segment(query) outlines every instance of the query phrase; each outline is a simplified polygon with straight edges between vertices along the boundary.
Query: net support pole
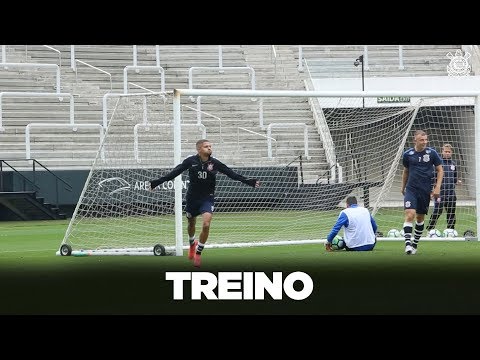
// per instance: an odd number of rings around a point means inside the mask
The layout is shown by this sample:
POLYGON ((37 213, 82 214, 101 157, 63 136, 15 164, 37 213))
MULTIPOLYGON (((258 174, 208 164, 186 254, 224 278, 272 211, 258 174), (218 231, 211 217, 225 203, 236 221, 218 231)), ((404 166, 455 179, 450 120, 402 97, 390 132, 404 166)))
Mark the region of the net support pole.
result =
MULTIPOLYGON (((175 202, 174 206, 175 212, 175 252, 176 256, 183 256, 183 238, 182 215, 182 185, 181 176, 177 176, 174 181, 175 197, 175 202)), ((181 161, 181 114, 180 93, 174 91, 173 104, 174 134, 174 162, 176 167, 181 161)))
POLYGON ((477 240, 480 240, 480 221, 477 220, 480 219, 479 213, 480 209, 480 166, 478 160, 480 157, 480 99, 480 95, 475 96, 475 105, 474 109, 475 119, 475 160, 476 158, 475 167, 475 197, 476 207, 477 223, 477 227, 476 232, 477 240))

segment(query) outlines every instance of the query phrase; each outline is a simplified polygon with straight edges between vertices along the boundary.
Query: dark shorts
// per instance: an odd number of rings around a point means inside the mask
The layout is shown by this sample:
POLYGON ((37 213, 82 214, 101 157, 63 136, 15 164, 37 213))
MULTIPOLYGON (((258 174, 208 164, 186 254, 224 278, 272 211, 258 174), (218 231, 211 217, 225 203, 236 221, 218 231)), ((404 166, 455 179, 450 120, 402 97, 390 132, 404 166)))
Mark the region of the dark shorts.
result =
POLYGON ((366 245, 359 246, 354 248, 346 248, 347 251, 369 251, 373 250, 376 244, 376 241, 375 243, 366 245))
POLYGON ((414 192, 406 188, 404 199, 404 209, 415 209, 417 214, 428 214, 428 210, 430 202, 430 192, 423 191, 423 192, 418 191, 414 192))
POLYGON ((195 217, 206 212, 210 213, 214 213, 214 196, 208 196, 201 198, 188 198, 187 196, 185 210, 187 218, 195 217))
POLYGON ((375 237, 375 241, 373 244, 369 244, 360 246, 353 248, 346 247, 346 250, 349 251, 369 251, 373 250, 375 246, 377 241, 375 237))

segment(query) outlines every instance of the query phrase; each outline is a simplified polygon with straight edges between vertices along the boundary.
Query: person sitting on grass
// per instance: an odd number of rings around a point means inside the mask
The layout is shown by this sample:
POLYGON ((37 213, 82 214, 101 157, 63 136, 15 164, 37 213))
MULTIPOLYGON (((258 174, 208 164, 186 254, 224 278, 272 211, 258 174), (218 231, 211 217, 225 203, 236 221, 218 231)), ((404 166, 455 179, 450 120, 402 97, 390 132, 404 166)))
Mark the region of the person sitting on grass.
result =
POLYGON ((356 196, 349 196, 346 201, 346 209, 341 211, 337 220, 327 238, 327 241, 325 245, 327 251, 332 251, 332 241, 338 233, 342 227, 345 227, 344 234, 345 247, 347 251, 372 251, 376 243, 376 238, 375 234, 377 230, 377 224, 367 208, 358 206, 356 196))

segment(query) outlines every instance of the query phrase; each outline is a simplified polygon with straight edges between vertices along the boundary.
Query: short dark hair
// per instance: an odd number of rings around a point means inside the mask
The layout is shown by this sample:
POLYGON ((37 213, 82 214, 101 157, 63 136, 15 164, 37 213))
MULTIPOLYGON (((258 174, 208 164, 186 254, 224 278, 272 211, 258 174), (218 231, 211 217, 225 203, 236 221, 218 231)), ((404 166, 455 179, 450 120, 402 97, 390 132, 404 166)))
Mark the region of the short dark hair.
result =
POLYGON ((423 130, 416 130, 414 133, 414 137, 413 135, 414 139, 417 135, 419 136, 423 136, 427 135, 428 136, 426 132, 423 130))
POLYGON ((211 142, 209 140, 205 139, 201 139, 197 141, 196 144, 196 149, 199 149, 203 144, 203 143, 207 142, 211 142))
POLYGON ((347 205, 357 204, 357 198, 354 196, 349 196, 351 197, 347 197, 346 204, 347 202, 347 205))

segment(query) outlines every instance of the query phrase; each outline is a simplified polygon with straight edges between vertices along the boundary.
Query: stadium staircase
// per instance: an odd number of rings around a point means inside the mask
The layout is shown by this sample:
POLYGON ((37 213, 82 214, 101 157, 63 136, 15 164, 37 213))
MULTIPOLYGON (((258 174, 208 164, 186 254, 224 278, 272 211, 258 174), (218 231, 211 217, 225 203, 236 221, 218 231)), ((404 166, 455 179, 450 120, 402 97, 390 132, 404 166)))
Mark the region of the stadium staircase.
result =
POLYGON ((62 212, 59 208, 45 201, 45 198, 37 196, 36 191, 27 191, 15 192, 0 192, 0 220, 43 220, 66 219, 66 214, 62 212))
POLYGON ((59 191, 72 191, 72 186, 38 161, 31 159, 30 160, 0 159, 0 220, 36 220, 59 219, 66 219, 66 214, 59 206, 59 191), (56 199, 55 205, 46 200, 47 196, 51 199, 56 199))

